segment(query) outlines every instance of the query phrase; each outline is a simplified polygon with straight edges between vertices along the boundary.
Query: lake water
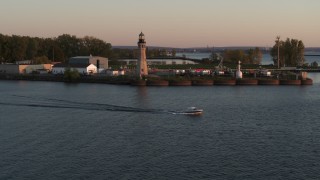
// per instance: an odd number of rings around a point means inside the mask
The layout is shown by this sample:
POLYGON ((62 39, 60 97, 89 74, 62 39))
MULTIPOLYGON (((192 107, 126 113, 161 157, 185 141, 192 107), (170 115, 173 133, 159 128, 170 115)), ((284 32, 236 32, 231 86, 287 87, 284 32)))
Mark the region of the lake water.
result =
MULTIPOLYGON (((211 53, 199 53, 195 52, 197 53, 177 53, 176 56, 181 57, 184 55, 188 58, 194 59, 198 59, 200 60, 204 58, 209 58, 211 53)), ((266 65, 273 64, 273 62, 272 58, 270 54, 263 54, 261 63, 262 65, 266 65)), ((313 62, 318 62, 316 63, 320 64, 320 56, 305 56, 305 63, 307 63, 311 64, 313 62)), ((320 55, 320 52, 305 52, 306 55, 320 55)))
POLYGON ((314 86, 237 86, 233 87, 223 86, 193 87, 139 87, 97 84, 70 84, 49 82, 15 81, 0 81, 0 179, 166 179, 320 179, 320 111, 320 73, 308 74, 314 81, 314 86), (204 109, 204 115, 196 117, 174 114, 169 112, 184 109, 190 106, 196 106, 204 109))

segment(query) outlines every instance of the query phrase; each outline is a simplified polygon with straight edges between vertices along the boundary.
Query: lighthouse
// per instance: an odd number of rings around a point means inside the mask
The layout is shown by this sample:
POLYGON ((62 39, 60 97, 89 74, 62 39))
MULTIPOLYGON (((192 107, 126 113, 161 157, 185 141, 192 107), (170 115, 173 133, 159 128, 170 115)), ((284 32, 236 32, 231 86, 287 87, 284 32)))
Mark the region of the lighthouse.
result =
POLYGON ((146 46, 145 37, 143 33, 141 32, 139 35, 138 45, 139 53, 138 51, 137 71, 136 69, 137 76, 141 77, 144 76, 148 75, 148 72, 146 58, 146 46))

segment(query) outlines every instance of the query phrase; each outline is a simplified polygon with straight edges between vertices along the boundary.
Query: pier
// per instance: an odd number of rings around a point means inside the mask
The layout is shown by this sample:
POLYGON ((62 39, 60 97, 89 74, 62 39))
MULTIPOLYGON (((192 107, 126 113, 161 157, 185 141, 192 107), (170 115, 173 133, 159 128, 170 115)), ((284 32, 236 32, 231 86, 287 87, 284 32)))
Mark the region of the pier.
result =
POLYGON ((0 80, 6 80, 29 81, 48 81, 55 82, 78 83, 90 83, 113 84, 121 85, 144 86, 234 86, 238 85, 243 86, 266 85, 313 85, 313 80, 308 78, 304 79, 300 77, 297 79, 288 78, 284 79, 276 79, 268 77, 250 78, 237 79, 229 77, 206 77, 202 79, 200 78, 180 79, 172 80, 164 78, 162 79, 147 79, 135 80, 129 77, 116 77, 108 78, 104 76, 87 76, 71 82, 66 80, 61 76, 47 75, 10 75, 0 75, 0 80))

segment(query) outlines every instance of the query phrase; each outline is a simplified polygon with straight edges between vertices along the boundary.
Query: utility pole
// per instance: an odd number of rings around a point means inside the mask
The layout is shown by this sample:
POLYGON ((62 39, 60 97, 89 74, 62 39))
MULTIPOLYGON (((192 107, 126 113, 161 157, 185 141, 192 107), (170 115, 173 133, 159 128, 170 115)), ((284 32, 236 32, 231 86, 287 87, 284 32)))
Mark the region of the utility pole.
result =
POLYGON ((280 40, 280 36, 278 36, 276 37, 277 41, 278 51, 277 62, 278 60, 277 66, 278 64, 278 70, 280 67, 280 59, 279 52, 280 40))

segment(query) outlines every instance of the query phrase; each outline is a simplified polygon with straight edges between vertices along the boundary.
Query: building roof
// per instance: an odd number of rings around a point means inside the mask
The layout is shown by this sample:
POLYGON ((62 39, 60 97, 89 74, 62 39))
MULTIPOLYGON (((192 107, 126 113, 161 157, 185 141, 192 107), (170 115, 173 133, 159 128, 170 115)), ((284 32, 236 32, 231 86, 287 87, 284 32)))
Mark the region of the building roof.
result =
POLYGON ((81 58, 81 59, 84 58, 89 59, 93 57, 94 56, 76 56, 74 57, 70 57, 72 58, 76 58, 74 59, 78 58, 76 59, 81 58))
POLYGON ((143 32, 142 32, 138 35, 140 36, 144 36, 143 32))
POLYGON ((94 61, 100 60, 99 61, 101 62, 106 60, 107 61, 108 59, 104 57, 96 56, 75 56, 77 57, 73 57, 69 58, 69 64, 84 64, 93 63, 89 61, 95 60, 94 61))
POLYGON ((73 68, 85 68, 91 65, 92 64, 68 64, 58 63, 60 64, 56 64, 52 67, 60 67, 64 68, 68 67, 73 68))

